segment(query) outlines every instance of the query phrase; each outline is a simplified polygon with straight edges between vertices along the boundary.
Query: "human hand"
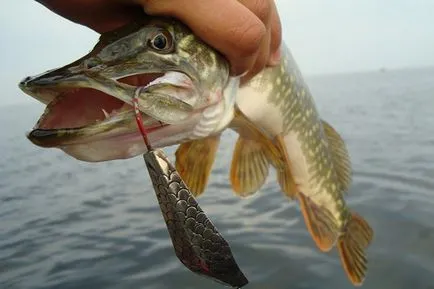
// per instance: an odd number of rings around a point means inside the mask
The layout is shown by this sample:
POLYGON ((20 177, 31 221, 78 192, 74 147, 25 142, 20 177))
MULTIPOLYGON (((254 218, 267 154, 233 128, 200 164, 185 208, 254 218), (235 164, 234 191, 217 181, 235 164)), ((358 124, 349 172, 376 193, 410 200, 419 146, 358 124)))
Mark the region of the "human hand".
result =
POLYGON ((70 20, 88 27, 100 33, 117 28, 139 17, 143 17, 143 11, 150 15, 162 15, 175 17, 190 27, 194 33, 210 45, 225 55, 231 64, 231 75, 239 75, 246 73, 243 77, 242 82, 248 81, 266 66, 276 65, 280 60, 281 26, 279 16, 273 0, 185 0, 70 0, 66 1, 52 0, 37 0, 52 11, 70 20))

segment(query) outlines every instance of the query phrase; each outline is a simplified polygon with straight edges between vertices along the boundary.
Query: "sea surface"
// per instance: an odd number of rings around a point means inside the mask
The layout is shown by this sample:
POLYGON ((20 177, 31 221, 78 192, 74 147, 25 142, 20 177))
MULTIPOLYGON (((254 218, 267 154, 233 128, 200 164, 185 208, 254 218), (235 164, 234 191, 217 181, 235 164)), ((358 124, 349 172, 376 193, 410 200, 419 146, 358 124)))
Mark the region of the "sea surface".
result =
MULTIPOLYGON (((0 289, 47 289, 202 288, 224 288, 219 284, 191 273, 176 258, 142 158, 93 164, 80 162, 55 149, 41 149, 31 144, 25 137, 25 132, 31 129, 43 109, 39 104, 0 107, 0 289)), ((419 69, 309 77, 308 82, 322 116, 332 124, 347 142, 354 169, 353 184, 347 197, 350 207, 366 218, 375 231, 374 241, 368 251, 369 271, 363 289, 433 289, 434 283, 434 69, 419 69)), ((270 176, 265 186, 250 199, 238 199, 231 191, 228 181, 229 166, 236 134, 227 131, 224 136, 206 193, 198 199, 200 205, 230 244, 237 261, 250 282, 245 289, 352 288, 343 271, 336 251, 326 254, 319 252, 308 234, 297 204, 284 198, 277 186, 274 171, 270 176)), ((173 157, 174 147, 164 150, 173 157)))

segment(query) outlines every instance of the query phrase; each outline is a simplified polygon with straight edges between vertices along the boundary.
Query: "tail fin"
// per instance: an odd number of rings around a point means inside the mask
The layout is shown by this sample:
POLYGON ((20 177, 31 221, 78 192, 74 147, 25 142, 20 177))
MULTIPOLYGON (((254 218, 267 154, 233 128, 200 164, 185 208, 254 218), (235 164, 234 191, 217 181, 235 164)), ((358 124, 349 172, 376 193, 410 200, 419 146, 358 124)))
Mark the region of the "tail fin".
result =
POLYGON ((343 267, 350 281, 356 286, 360 286, 364 281, 367 269, 367 260, 365 252, 364 252, 371 242, 373 237, 373 230, 366 221, 362 217, 355 213, 353 213, 345 234, 340 239, 337 246, 343 267))

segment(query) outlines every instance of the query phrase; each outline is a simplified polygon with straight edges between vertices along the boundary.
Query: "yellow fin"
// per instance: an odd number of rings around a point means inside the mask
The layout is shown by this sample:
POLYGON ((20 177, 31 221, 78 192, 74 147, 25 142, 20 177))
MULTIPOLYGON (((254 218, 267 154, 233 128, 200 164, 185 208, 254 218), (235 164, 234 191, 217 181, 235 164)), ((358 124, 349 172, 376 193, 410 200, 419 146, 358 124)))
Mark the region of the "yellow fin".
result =
POLYGON ((298 193, 297 195, 300 202, 301 208, 302 213, 308 230, 317 246, 321 251, 326 252, 330 251, 335 244, 339 234, 339 230, 331 214, 328 210, 317 205, 308 197, 302 193, 298 193))
POLYGON ((253 123, 238 109, 235 109, 234 119, 231 123, 230 127, 234 130, 244 139, 254 140, 259 144, 261 144, 264 151, 268 159, 275 167, 282 168, 285 166, 284 160, 281 155, 278 149, 269 137, 268 137, 253 123))
POLYGON ((220 140, 220 134, 206 138, 183 143, 179 146, 175 154, 176 158, 175 166, 180 175, 191 191, 194 196, 199 196, 204 192, 215 158, 216 153, 220 140))
POLYGON ((323 120, 322 122, 324 130, 328 140, 331 153, 334 165, 335 166, 339 182, 341 186, 342 192, 348 191, 351 181, 352 171, 350 159, 347 148, 345 143, 341 137, 335 129, 329 124, 323 120))
POLYGON ((230 174, 230 179, 234 192, 241 197, 246 197, 256 192, 264 184, 269 172, 269 161, 261 144, 253 140, 246 140, 240 136, 236 143, 233 155, 230 174))
POLYGON ((373 237, 373 230, 363 218, 355 213, 354 212, 347 226, 347 229, 345 233, 338 242, 338 249, 343 267, 350 281, 356 286, 361 286, 366 276, 367 266, 367 259, 364 251, 369 245, 373 237))
POLYGON ((281 135, 277 135, 274 142, 280 153, 284 161, 285 165, 281 168, 276 168, 277 172, 277 179, 282 191, 289 197, 293 199, 295 198, 298 192, 297 184, 296 184, 291 171, 290 166, 291 165, 284 141, 281 135))

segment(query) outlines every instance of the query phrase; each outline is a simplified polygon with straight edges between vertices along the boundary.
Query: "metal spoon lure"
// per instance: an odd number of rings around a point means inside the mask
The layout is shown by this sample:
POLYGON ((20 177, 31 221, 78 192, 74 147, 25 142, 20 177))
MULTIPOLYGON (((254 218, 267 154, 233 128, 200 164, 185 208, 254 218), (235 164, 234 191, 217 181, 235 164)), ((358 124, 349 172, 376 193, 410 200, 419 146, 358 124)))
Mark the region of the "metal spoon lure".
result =
POLYGON ((143 155, 168 231, 177 257, 189 270, 200 275, 211 278, 224 285, 236 288, 240 288, 249 282, 238 266, 233 256, 229 245, 200 207, 190 191, 172 164, 161 150, 153 150, 148 141, 137 102, 137 97, 133 101, 137 124, 149 151, 143 155))

